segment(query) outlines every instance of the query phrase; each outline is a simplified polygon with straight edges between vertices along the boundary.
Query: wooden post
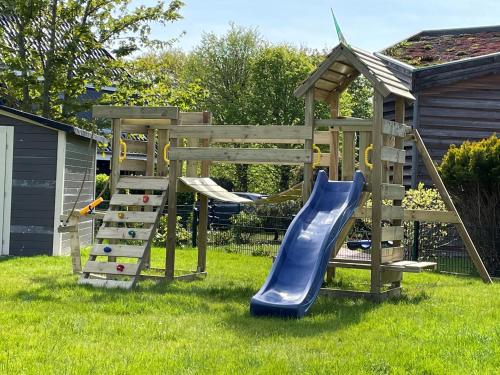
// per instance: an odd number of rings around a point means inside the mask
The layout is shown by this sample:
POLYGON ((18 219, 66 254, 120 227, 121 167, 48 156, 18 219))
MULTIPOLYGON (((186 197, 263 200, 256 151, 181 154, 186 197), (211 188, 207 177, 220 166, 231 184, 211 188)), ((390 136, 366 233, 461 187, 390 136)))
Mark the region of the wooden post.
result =
MULTIPOLYGON (((339 158, 338 159, 339 149, 339 130, 330 129, 330 152, 329 175, 329 180, 339 180, 338 172, 339 158)), ((330 109, 330 115, 333 120, 339 117, 340 108, 339 95, 338 91, 331 94, 330 109)))
POLYGON ((353 179, 354 172, 355 152, 355 132, 351 131, 344 131, 343 134, 342 160, 342 180, 349 181, 353 179))
POLYGON ((81 257, 80 246, 79 231, 78 229, 79 225, 79 221, 78 212, 71 215, 68 221, 68 226, 73 226, 74 230, 71 231, 69 236, 70 238, 70 245, 72 261, 72 268, 74 274, 80 274, 82 271, 81 257))
POLYGON ((112 151, 110 185, 110 195, 113 195, 115 192, 115 188, 119 178, 120 174, 120 161, 121 143, 120 145, 121 137, 121 119, 112 119, 112 151))
MULTIPOLYGON (((177 211, 177 161, 170 161, 169 172, 168 201, 168 212, 167 231, 166 252, 165 273, 165 277, 169 280, 173 280, 175 267, 176 233, 177 211)), ((171 149, 177 147, 177 139, 172 138, 170 141, 171 149)))
MULTIPOLYGON (((197 272, 204 272, 206 269, 206 260, 208 236, 208 198, 204 195, 200 195, 200 208, 198 226, 198 238, 197 242, 198 250, 198 259, 197 272)), ((209 177, 209 161, 202 161, 201 166, 201 177, 209 177)), ((203 112, 203 123, 209 125, 211 122, 211 112, 203 112)), ((209 139, 202 139, 200 144, 204 147, 209 147, 209 139)))
POLYGON ((381 255, 382 223, 382 181, 383 167, 381 157, 381 153, 383 141, 382 127, 383 125, 383 98, 381 94, 375 90, 373 100, 373 142, 372 161, 373 165, 372 174, 372 232, 371 240, 372 242, 371 259, 371 293, 379 294, 381 290, 381 255))
MULTIPOLYGON (((155 129, 147 129, 147 149, 146 172, 146 176, 154 176, 155 156, 155 150, 156 152, 155 143, 155 129)), ((144 253, 143 260, 143 264, 144 268, 149 268, 151 261, 151 241, 148 241, 146 249, 144 253)), ((143 208, 145 212, 152 212, 154 207, 147 206, 143 208)), ((151 228, 152 224, 144 224, 143 228, 151 228)), ((152 191, 145 191, 145 193, 149 195, 152 194, 152 191)))
MULTIPOLYGON (((311 162, 312 160, 312 153, 314 126, 314 86, 306 92, 305 97, 305 126, 310 128, 311 135, 310 139, 305 140, 304 148, 307 153, 311 155, 311 162)), ((304 178, 302 194, 302 200, 303 204, 307 201, 311 193, 312 187, 313 172, 312 167, 312 162, 310 163, 304 163, 304 178)))
POLYGON ((465 226, 462 221, 458 212, 455 207, 453 202, 440 176, 417 129, 413 130, 416 146, 427 170, 435 186, 439 192, 448 210, 455 212, 458 218, 458 222, 455 225, 474 264, 482 279, 486 283, 492 283, 490 276, 483 263, 472 240, 469 235, 465 226))

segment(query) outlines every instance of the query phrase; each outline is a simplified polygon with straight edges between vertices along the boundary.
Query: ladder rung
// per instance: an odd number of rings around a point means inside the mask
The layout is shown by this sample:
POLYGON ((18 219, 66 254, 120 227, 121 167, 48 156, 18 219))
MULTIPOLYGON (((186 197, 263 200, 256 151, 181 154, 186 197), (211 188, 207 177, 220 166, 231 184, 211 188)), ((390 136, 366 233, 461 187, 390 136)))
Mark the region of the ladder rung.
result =
POLYGON ((134 240, 148 240, 151 234, 152 228, 145 229, 127 228, 105 227, 101 227, 96 237, 96 238, 101 239, 111 239, 134 240))
POLYGON ((121 257, 138 258, 142 258, 144 254, 146 247, 145 245, 138 246, 115 244, 96 244, 89 255, 98 256, 110 256, 121 257), (112 250, 109 252, 105 252, 104 249, 107 248, 112 250))
POLYGON ((168 188, 168 177, 161 177, 139 176, 135 177, 131 176, 125 177, 120 177, 116 187, 119 189, 144 190, 151 190, 166 191, 168 188))
POLYGON ((114 194, 111 199, 110 205, 121 206, 161 206, 163 199, 164 195, 148 195, 149 199, 146 203, 143 199, 144 195, 136 194, 114 194))
POLYGON ((137 274, 139 265, 140 264, 134 263, 104 262, 88 261, 83 270, 84 273, 96 273, 117 275, 134 276, 137 274))
POLYGON ((158 214, 157 212, 150 212, 128 211, 107 211, 103 219, 104 222, 130 223, 144 223, 151 224, 155 223, 157 218, 158 214))
POLYGON ((133 285, 132 281, 115 280, 93 279, 88 279, 82 278, 78 280, 78 284, 83 285, 91 285, 97 287, 114 288, 127 289, 131 289, 133 285))

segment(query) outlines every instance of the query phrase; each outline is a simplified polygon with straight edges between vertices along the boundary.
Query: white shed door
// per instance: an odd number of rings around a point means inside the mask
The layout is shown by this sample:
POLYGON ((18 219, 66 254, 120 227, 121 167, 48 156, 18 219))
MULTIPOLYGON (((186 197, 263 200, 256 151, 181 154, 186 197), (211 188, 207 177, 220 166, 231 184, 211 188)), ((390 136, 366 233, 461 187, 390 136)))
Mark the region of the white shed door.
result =
POLYGON ((0 255, 9 255, 10 226, 11 206, 12 172, 13 156, 13 143, 14 127, 0 127, 0 255))

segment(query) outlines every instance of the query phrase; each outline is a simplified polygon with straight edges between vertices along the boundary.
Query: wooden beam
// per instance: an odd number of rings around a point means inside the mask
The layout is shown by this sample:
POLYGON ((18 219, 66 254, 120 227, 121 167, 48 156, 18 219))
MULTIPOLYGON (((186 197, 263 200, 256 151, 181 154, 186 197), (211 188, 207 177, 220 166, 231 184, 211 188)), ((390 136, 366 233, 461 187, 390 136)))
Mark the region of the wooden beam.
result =
MULTIPOLYGON (((304 165, 303 170, 304 180, 302 194, 302 200, 304 204, 307 201, 311 193, 312 189, 313 170, 312 167, 312 148, 313 144, 312 142, 314 130, 314 111, 315 107, 314 92, 314 87, 311 87, 305 94, 305 128, 307 128, 311 135, 311 137, 307 139, 304 144, 303 157, 303 161, 304 165)), ((293 151, 291 150, 276 150, 282 154, 285 151, 293 151)))
POLYGON ((124 118, 129 119, 179 119, 179 111, 177 107, 153 107, 131 106, 118 106, 94 105, 92 109, 92 114, 94 118, 101 118, 120 119, 124 118))
POLYGON ((383 176, 381 155, 383 139, 382 131, 383 115, 383 95, 375 89, 373 100, 374 123, 373 130, 373 144, 372 161, 373 165, 372 174, 372 229, 371 272, 371 293, 379 294, 381 290, 381 271, 380 267, 381 263, 382 221, 382 201, 383 197, 382 190, 382 176, 383 176))
MULTIPOLYGON (((169 179, 168 202, 167 234, 166 245, 165 273, 165 277, 169 280, 174 280, 175 262, 176 240, 177 208, 177 161, 171 159, 169 167, 169 179)), ((175 148, 177 145, 177 139, 171 138, 170 142, 171 146, 175 148)))
POLYGON ((470 257, 481 277, 485 283, 492 283, 491 277, 486 269, 466 228, 462 221, 446 188, 427 150, 417 129, 414 129, 413 133, 415 137, 416 145, 428 172, 435 186, 439 192, 448 210, 456 212, 459 222, 455 226, 462 239, 470 257))
MULTIPOLYGON (((338 114, 337 117, 333 117, 329 119, 315 119, 315 127, 343 127, 347 130, 357 131, 359 127, 360 128, 367 131, 371 131, 373 127, 373 119, 348 118, 337 118, 338 114)), ((334 108, 331 103, 330 108, 330 112, 335 112, 334 108)))
MULTIPOLYGON (((383 129, 383 134, 386 135, 398 137, 405 137, 407 132, 411 130, 411 127, 402 123, 393 121, 385 120, 384 118, 383 129)), ((396 103, 396 112, 402 111, 403 116, 404 114, 404 108, 401 108, 401 103, 396 103)), ((404 100, 404 98, 398 97, 396 101, 400 100, 404 100)), ((398 118, 402 115, 398 114, 398 118)))
POLYGON ((386 146, 385 145, 382 149, 381 160, 383 161, 401 164, 405 164, 405 150, 386 146))
POLYGON ((110 191, 112 196, 115 192, 117 183, 119 179, 120 173, 120 161, 121 143, 120 145, 121 137, 121 119, 114 119, 112 122, 112 155, 111 162, 110 191))
POLYGON ((147 169, 147 161, 145 160, 131 159, 126 158, 128 159, 123 160, 119 168, 123 171, 136 172, 140 172, 145 173, 147 169))
POLYGON ((219 139, 225 138, 246 139, 244 138, 269 140, 276 139, 280 140, 287 139, 313 139, 313 134, 306 126, 268 125, 219 125, 215 126, 197 125, 183 125, 171 130, 171 137, 179 138, 188 137, 208 138, 210 139, 214 138, 219 139))
MULTIPOLYGON (((330 129, 329 140, 330 149, 329 168, 329 180, 338 180, 339 178, 338 172, 339 160, 339 131, 330 129)), ((337 119, 340 113, 340 96, 338 92, 331 94, 329 106, 330 106, 330 110, 331 122, 338 121, 337 119)), ((333 278, 334 274, 334 270, 327 274, 327 281, 333 278)), ((314 126, 320 126, 316 121, 314 126)))
POLYGON ((258 149, 246 148, 207 148, 203 147, 193 148, 171 148, 168 153, 168 156, 171 161, 184 160, 205 160, 215 162, 227 162, 245 164, 260 164, 293 165, 312 162, 312 150, 284 149, 258 149))
POLYGON ((344 134, 342 150, 342 180, 349 181, 353 179, 355 164, 355 132, 350 131, 342 133, 344 134))
MULTIPOLYGON (((401 200, 404 198, 405 194, 405 189, 404 185, 383 183, 381 186, 381 191, 382 199, 387 200, 395 200, 399 199, 401 200)), ((373 186, 374 182, 372 185, 373 186)))

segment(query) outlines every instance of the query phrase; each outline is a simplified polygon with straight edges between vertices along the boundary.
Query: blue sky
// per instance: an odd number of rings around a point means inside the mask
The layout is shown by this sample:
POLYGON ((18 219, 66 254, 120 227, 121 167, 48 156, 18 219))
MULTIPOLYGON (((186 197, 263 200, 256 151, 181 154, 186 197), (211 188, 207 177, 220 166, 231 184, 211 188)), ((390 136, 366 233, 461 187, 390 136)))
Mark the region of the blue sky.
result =
MULTIPOLYGON (((257 28, 264 39, 277 43, 285 42, 297 46, 319 49, 330 49, 338 43, 329 8, 333 7, 344 34, 351 44, 372 51, 379 50, 423 29, 447 28, 491 25, 500 24, 500 0, 376 0, 372 1, 364 0, 284 0, 185 0, 186 4, 182 10, 183 20, 165 26, 153 25, 153 37, 161 39, 167 39, 177 36, 185 30, 186 34, 175 46, 188 52, 200 41, 203 32, 225 33, 230 22, 244 26, 257 28)), ((154 4, 156 0, 134 0, 133 4, 154 4)))

